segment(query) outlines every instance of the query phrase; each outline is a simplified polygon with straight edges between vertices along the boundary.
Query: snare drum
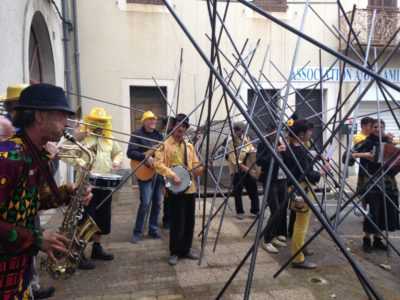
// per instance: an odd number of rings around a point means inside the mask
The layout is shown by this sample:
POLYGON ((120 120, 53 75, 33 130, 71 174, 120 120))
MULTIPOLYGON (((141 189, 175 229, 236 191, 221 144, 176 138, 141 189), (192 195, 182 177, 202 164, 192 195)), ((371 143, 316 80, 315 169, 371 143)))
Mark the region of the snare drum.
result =
POLYGON ((102 189, 113 189, 117 187, 122 181, 122 176, 114 174, 103 175, 98 173, 91 173, 89 179, 90 184, 95 188, 102 189))

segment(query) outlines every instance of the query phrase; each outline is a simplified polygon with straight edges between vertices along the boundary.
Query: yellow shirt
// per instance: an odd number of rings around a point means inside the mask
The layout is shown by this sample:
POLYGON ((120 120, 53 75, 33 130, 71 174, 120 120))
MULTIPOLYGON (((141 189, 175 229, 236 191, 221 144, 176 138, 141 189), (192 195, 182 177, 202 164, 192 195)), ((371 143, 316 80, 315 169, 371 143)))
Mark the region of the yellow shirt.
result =
MULTIPOLYGON (((163 176, 170 179, 176 174, 170 168, 177 165, 184 166, 184 143, 177 143, 171 135, 164 143, 164 148, 160 151, 156 151, 154 164, 157 172, 163 176)), ((191 170, 198 165, 199 162, 193 145, 187 142, 186 143, 187 151, 188 169, 191 170)), ((196 193, 196 188, 194 179, 192 180, 192 184, 189 188, 184 194, 191 194, 196 193)), ((195 168, 193 171, 194 174, 203 174, 203 168, 195 168)))
POLYGON ((353 144, 355 145, 362 141, 364 141, 367 137, 367 135, 365 135, 361 132, 357 133, 357 134, 353 136, 353 144))
MULTIPOLYGON (((227 149, 229 153, 228 158, 229 164, 230 174, 232 174, 240 172, 239 168, 236 164, 236 152, 240 153, 239 154, 238 160, 239 164, 242 164, 247 154, 247 153, 254 152, 256 151, 253 145, 251 144, 241 148, 234 151, 235 147, 234 146, 233 140, 231 140, 228 145, 227 149)), ((236 138, 236 140, 235 144, 236 148, 242 146, 242 141, 240 138, 236 138)), ((247 136, 243 144, 247 144, 251 141, 250 140, 247 136)))

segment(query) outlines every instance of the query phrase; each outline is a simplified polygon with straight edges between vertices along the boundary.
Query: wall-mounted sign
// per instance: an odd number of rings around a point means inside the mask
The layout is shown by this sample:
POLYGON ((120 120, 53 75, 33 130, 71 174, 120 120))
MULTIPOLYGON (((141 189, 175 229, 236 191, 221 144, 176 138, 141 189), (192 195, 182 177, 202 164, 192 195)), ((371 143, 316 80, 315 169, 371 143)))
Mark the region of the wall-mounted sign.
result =
MULTIPOLYGON (((341 74, 338 67, 334 67, 330 69, 326 67, 322 68, 322 73, 319 67, 296 67, 293 76, 293 81, 320 81, 323 76, 324 81, 339 82, 341 74)), ((346 82, 357 82, 361 80, 367 82, 371 80, 371 76, 368 75, 357 69, 353 68, 347 68, 344 70, 343 81, 346 82)), ((400 68, 387 68, 382 71, 380 75, 387 80, 394 82, 400 82, 400 68)))

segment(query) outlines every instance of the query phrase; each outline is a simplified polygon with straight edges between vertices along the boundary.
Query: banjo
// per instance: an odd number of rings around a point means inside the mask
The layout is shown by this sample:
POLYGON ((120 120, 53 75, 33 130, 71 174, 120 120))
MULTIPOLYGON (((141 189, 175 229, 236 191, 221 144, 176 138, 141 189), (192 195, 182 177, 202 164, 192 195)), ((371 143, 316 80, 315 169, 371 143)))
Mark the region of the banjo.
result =
POLYGON ((186 167, 182 166, 175 166, 171 167, 171 169, 181 180, 181 184, 177 185, 173 183, 172 179, 166 178, 165 181, 165 187, 171 192, 175 194, 178 194, 183 193, 189 189, 191 187, 192 183, 192 175, 188 169, 186 167))

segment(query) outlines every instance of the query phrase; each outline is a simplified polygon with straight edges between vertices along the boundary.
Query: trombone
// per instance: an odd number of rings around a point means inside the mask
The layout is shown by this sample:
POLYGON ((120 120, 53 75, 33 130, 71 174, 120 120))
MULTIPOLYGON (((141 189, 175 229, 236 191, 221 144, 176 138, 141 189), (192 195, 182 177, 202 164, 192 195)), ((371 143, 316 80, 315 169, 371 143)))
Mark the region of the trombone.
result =
MULTIPOLYGON (((98 126, 84 122, 71 119, 67 119, 69 121, 76 124, 80 124, 88 126, 95 128, 97 128, 124 135, 131 137, 135 137, 153 142, 156 144, 153 146, 146 146, 141 144, 135 143, 129 141, 129 142, 114 138, 108 137, 103 136, 92 132, 89 132, 89 136, 90 135, 106 139, 108 139, 127 144, 142 147, 148 149, 155 149, 155 151, 159 151, 164 149, 164 147, 163 143, 158 140, 156 140, 145 137, 132 134, 129 134, 110 129, 106 129, 100 126, 98 126)), ((74 128, 69 127, 72 129, 74 128)))

